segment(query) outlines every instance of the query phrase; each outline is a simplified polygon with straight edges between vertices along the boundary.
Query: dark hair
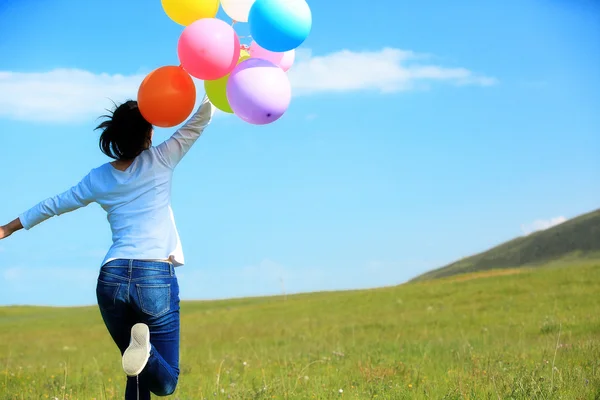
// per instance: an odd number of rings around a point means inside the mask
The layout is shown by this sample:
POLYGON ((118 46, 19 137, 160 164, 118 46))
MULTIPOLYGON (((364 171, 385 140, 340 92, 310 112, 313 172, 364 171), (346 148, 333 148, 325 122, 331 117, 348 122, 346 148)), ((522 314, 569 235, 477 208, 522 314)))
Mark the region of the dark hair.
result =
POLYGON ((99 142, 99 146, 103 153, 112 158, 118 160, 131 160, 150 147, 151 141, 152 124, 147 121, 142 115, 138 107, 137 101, 129 100, 117 107, 115 103, 114 111, 107 110, 112 114, 100 116, 108 118, 97 126, 95 130, 101 129, 102 131, 99 142))

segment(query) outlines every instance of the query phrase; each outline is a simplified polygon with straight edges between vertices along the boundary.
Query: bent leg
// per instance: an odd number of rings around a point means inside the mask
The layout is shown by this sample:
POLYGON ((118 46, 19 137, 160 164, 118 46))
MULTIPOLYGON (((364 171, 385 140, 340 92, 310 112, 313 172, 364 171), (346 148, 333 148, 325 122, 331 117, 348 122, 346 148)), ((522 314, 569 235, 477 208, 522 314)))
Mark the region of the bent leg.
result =
POLYGON ((140 386, 144 386, 157 396, 166 396, 172 394, 177 387, 179 372, 180 313, 178 281, 176 277, 166 279, 162 278, 160 283, 155 281, 151 283, 136 284, 135 294, 139 297, 136 302, 139 306, 137 318, 140 322, 146 323, 150 331, 151 353, 146 367, 139 376, 140 386))
MULTIPOLYGON (((100 312, 106 327, 113 340, 119 349, 122 356, 128 346, 130 341, 131 328, 136 323, 136 315, 133 309, 122 299, 126 294, 119 291, 128 285, 116 282, 107 282, 107 277, 101 277, 105 280, 99 280, 97 287, 97 296, 100 312)), ((139 397, 137 383, 135 379, 128 379, 125 394, 125 400, 150 400, 150 390, 140 385, 139 390, 139 397)))
POLYGON ((149 325, 152 350, 146 367, 140 376, 140 380, 153 393, 159 396, 166 396, 172 394, 175 390, 178 382, 179 372, 179 348, 180 330, 179 309, 170 313, 163 318, 160 324, 149 325))

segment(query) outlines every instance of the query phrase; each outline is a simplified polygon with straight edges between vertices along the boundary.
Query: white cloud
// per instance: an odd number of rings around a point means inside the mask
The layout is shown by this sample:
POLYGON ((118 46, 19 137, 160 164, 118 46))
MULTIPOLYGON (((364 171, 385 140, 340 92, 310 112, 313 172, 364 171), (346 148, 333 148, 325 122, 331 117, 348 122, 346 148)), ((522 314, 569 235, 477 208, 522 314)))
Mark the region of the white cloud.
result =
MULTIPOLYGON (((354 52, 345 50, 322 56, 312 56, 310 50, 298 50, 295 64, 289 73, 294 95, 304 95, 327 92, 342 92, 362 90, 375 90, 384 93, 418 89, 434 82, 445 82, 450 84, 488 86, 497 83, 495 78, 478 75, 465 68, 451 68, 421 63, 428 57, 399 49, 386 48, 379 51, 367 52, 354 52)), ((99 74, 77 69, 57 69, 49 71, 32 73, 0 71, 0 117, 22 120, 60 123, 79 122, 98 116, 112 106, 111 100, 118 103, 130 98, 136 98, 138 88, 146 74, 123 75, 99 74)), ((204 93, 201 82, 197 81, 198 93, 204 93)))
POLYGON ((545 220, 536 220, 531 223, 521 225, 521 230, 524 235, 528 235, 535 232, 545 230, 560 224, 568 220, 563 216, 559 216, 545 220))
POLYGON ((3 279, 8 282, 9 282, 17 280, 21 278, 23 274, 23 269, 18 267, 11 267, 3 270, 3 275, 2 273, 3 279))
POLYGON ((0 92, 4 94, 0 98, 0 117, 7 117, 19 120, 50 122, 74 122, 84 120, 91 116, 98 116, 104 113, 104 109, 112 107, 111 100, 119 102, 136 97, 138 87, 145 75, 124 76, 120 75, 98 74, 76 69, 57 69, 48 72, 34 73, 6 72, 0 72, 0 92))
POLYGON ((421 63, 427 56, 398 49, 386 48, 380 51, 372 52, 355 52, 344 50, 323 56, 313 56, 306 53, 302 53, 298 63, 290 69, 289 74, 295 95, 301 95, 312 94, 322 92, 340 92, 362 90, 376 90, 383 93, 387 93, 417 89, 433 82, 445 82, 456 85, 468 85, 489 86, 498 83, 495 78, 479 75, 465 68, 449 68, 441 66, 421 63))

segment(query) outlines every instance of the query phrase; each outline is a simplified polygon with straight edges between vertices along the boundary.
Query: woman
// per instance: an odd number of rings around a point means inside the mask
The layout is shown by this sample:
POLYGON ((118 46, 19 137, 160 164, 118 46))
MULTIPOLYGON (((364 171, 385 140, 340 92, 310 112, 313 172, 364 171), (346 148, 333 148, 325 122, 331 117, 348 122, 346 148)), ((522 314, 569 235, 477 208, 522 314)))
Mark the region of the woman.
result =
POLYGON ((121 352, 123 368, 128 377, 125 399, 150 399, 150 392, 160 396, 171 395, 176 388, 179 372, 179 340, 180 326, 179 289, 174 267, 183 265, 184 258, 170 203, 172 175, 175 168, 212 120, 215 109, 205 96, 200 107, 190 119, 167 140, 156 147, 152 146, 153 126, 142 117, 136 101, 129 101, 117 107, 96 129, 101 129, 100 148, 104 153, 115 160, 94 169, 70 190, 41 202, 8 224, 0 228, 0 240, 21 229, 29 229, 51 217, 75 210, 92 202, 100 204, 105 211, 112 231, 113 243, 101 265, 96 291, 99 308, 107 329, 121 352))

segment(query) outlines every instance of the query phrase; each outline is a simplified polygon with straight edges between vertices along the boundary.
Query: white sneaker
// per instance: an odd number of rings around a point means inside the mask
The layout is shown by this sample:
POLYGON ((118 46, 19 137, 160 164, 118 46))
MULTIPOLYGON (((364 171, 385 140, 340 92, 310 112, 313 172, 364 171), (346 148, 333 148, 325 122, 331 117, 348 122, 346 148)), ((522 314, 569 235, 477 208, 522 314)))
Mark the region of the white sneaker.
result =
POLYGON ((122 365, 125 372, 128 376, 133 377, 138 376, 142 371, 146 365, 150 355, 151 346, 150 345, 150 334, 148 326, 142 323, 137 323, 132 327, 131 332, 130 344, 124 353, 122 359, 122 365))

